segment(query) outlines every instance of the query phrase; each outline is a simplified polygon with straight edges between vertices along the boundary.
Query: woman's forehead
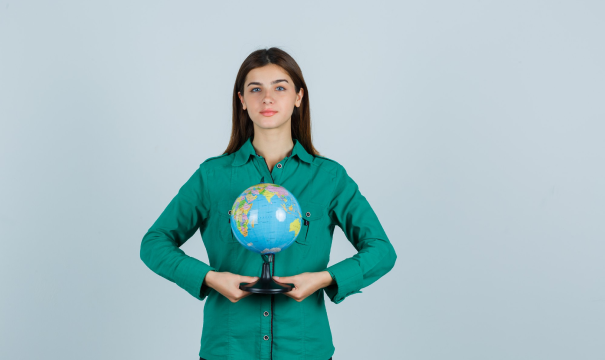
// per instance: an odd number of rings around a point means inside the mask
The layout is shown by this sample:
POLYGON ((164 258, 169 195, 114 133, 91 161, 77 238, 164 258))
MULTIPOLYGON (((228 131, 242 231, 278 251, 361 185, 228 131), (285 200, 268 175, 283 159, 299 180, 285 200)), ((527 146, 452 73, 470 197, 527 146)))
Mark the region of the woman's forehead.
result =
POLYGON ((246 79, 246 84, 250 81, 260 82, 266 85, 273 81, 281 79, 287 79, 290 84, 292 84, 292 80, 288 74, 284 69, 277 65, 273 64, 269 64, 262 67, 256 68, 252 70, 247 74, 246 79))

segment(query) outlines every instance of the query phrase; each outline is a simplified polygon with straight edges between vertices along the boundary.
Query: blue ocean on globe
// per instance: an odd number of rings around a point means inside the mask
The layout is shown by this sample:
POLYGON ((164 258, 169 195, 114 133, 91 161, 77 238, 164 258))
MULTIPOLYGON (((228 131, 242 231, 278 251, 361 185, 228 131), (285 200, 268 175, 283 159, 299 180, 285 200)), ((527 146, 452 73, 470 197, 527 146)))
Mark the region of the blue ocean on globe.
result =
POLYGON ((294 242, 301 230, 302 220, 301 209, 295 197, 285 188, 279 185, 270 183, 263 183, 249 187, 238 196, 233 205, 231 213, 231 228, 237 240, 248 250, 261 254, 274 254, 284 250, 294 242))

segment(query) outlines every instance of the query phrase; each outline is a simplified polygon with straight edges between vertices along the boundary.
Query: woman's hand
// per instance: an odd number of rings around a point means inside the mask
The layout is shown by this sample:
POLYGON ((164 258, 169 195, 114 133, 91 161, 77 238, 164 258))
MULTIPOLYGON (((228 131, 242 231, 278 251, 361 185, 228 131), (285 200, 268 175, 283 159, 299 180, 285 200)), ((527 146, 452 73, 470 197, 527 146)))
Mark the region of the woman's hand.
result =
POLYGON ((300 302, 313 293, 318 290, 328 286, 334 283, 334 281, 328 271, 322 271, 320 272, 305 272, 295 276, 283 277, 273 276, 273 278, 276 282, 283 283, 289 283, 294 284, 294 288, 289 292, 282 293, 285 295, 292 298, 298 302, 300 302))
POLYGON ((227 272, 222 272, 210 271, 205 275, 204 283, 226 297, 232 302, 234 303, 252 294, 251 292, 241 290, 239 287, 240 283, 250 283, 258 280, 258 277, 243 276, 227 272))

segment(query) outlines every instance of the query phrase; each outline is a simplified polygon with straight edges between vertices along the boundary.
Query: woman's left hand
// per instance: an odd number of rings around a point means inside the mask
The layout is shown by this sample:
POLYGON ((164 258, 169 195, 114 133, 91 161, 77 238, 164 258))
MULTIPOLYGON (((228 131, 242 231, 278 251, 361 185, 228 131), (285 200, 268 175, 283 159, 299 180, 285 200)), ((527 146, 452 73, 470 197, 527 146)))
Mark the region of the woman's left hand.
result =
POLYGON ((294 288, 289 292, 282 293, 298 302, 302 301, 307 297, 316 291, 330 285, 334 281, 328 271, 323 271, 319 272, 306 272, 298 275, 285 277, 272 276, 276 282, 283 283, 289 283, 294 284, 294 288))

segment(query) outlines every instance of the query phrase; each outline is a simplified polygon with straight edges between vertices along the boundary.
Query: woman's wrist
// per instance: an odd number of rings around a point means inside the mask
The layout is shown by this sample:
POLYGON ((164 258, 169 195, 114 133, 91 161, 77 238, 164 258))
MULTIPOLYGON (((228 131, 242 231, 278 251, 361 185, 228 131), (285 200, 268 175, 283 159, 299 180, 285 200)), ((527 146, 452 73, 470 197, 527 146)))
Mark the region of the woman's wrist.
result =
POLYGON ((322 288, 327 287, 333 284, 335 284, 335 282, 331 275, 328 271, 325 270, 318 273, 321 274, 322 278, 321 286, 322 288))
POLYGON ((209 270, 211 271, 208 271, 204 278, 203 283, 207 286, 214 289, 212 281, 213 278, 216 274, 217 273, 213 270, 209 270))

